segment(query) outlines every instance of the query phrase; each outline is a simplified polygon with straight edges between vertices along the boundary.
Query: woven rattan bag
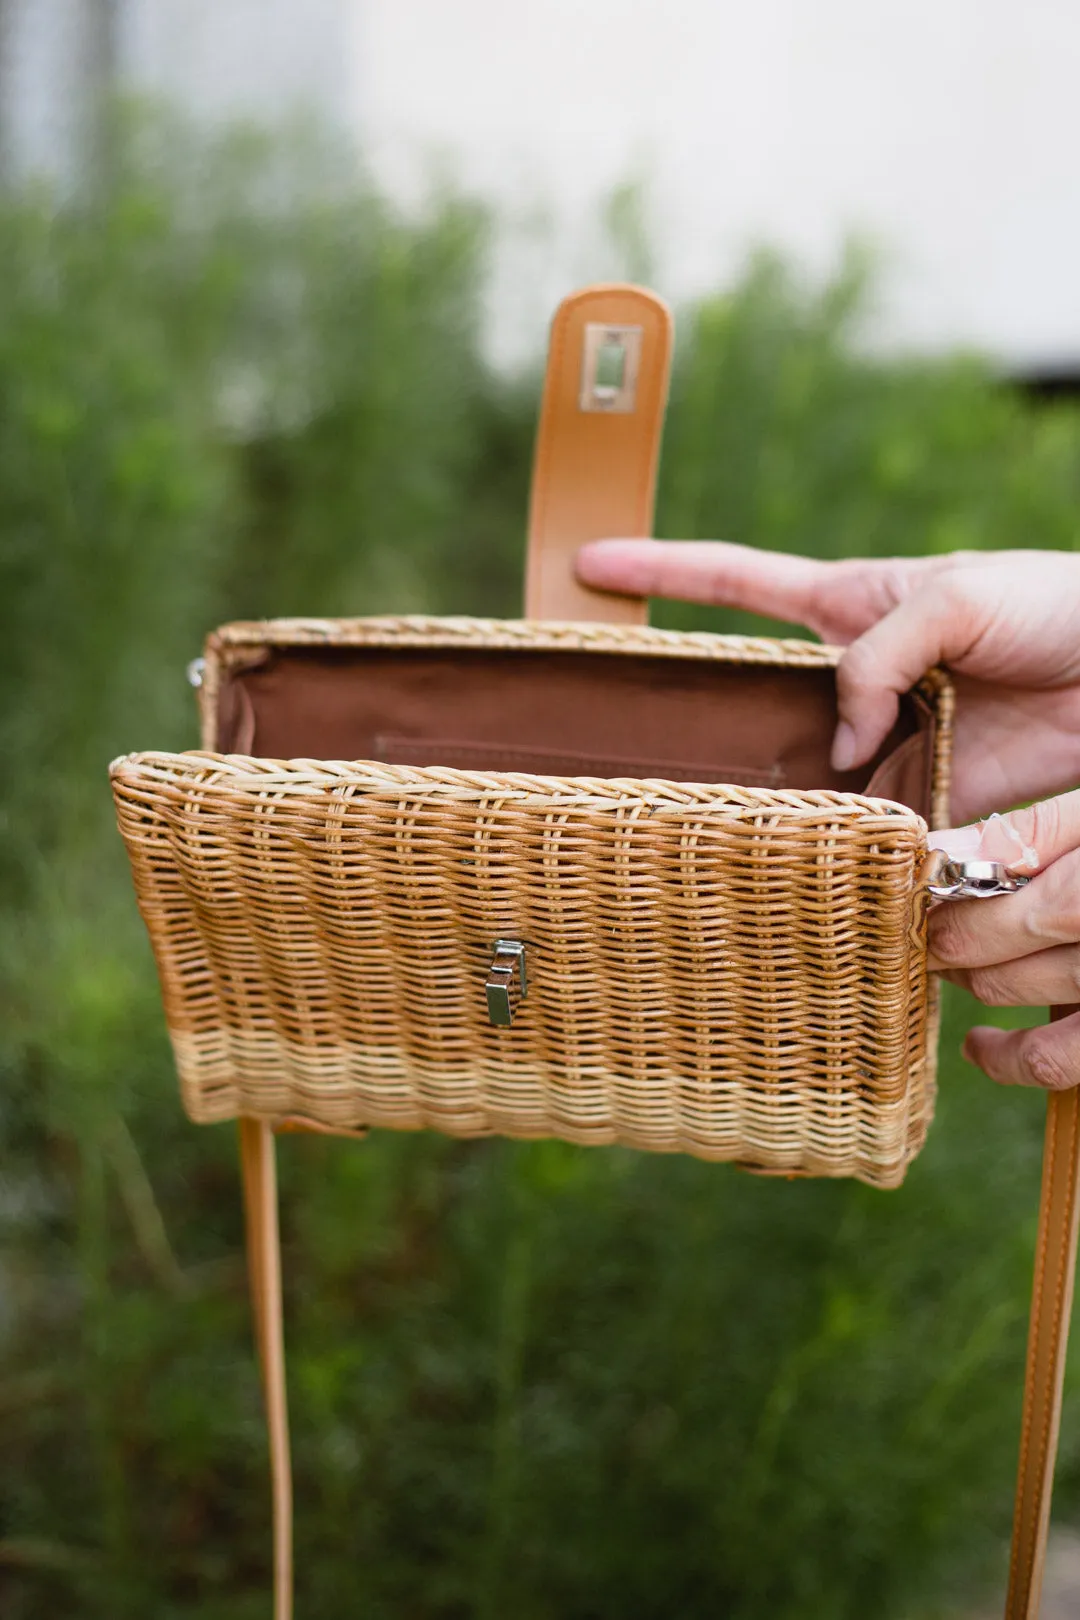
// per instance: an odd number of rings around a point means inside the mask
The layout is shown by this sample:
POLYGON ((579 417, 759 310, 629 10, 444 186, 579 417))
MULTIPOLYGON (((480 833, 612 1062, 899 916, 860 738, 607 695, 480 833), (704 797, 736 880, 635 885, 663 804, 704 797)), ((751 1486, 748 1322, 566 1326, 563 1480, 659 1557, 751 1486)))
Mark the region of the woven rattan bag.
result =
MULTIPOLYGON (((935 1098, 936 994, 926 972, 927 827, 946 820, 952 696, 947 678, 933 671, 903 700, 896 728, 868 767, 839 776, 830 766, 837 652, 812 643, 671 633, 646 628, 644 605, 588 592, 573 580, 573 554, 587 538, 648 533, 670 358, 670 317, 659 299, 636 288, 600 287, 570 297, 555 316, 537 445, 530 520, 526 620, 377 619, 235 623, 210 636, 199 676, 204 752, 128 755, 111 767, 119 821, 157 961, 184 1104, 195 1122, 240 1120, 253 1294, 268 1403, 274 1488, 276 1616, 291 1614, 291 1517, 273 1146, 275 1130, 434 1129, 464 1137, 496 1134, 689 1153, 779 1175, 852 1176, 895 1188, 925 1138, 935 1098)), ((1010 1617, 1036 1614, 1067 1301, 1075 1119, 1060 1116, 1057 1178, 1044 1199, 1060 1230, 1043 1259, 1061 1269, 1052 1321, 1043 1309, 1030 1377, 1010 1617)))

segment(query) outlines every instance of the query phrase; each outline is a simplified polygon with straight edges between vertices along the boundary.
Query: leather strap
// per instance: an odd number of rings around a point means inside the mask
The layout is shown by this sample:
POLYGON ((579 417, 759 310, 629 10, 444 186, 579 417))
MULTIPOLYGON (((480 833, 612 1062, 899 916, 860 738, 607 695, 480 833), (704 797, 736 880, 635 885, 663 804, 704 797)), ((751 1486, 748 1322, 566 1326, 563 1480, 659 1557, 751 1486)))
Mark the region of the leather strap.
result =
MULTIPOLYGON (((1080 1200, 1080 1087, 1048 1097, 1041 1197, 1029 1331, 1011 1560, 1004 1620, 1037 1620, 1044 1568, 1075 1268, 1080 1200)), ((239 1122, 250 1287, 268 1423, 273 1519, 274 1620, 293 1620, 292 1487, 284 1355, 280 1249, 274 1133, 265 1121, 243 1118, 239 1122)), ((1062 1017, 1075 1009, 1055 1009, 1051 1016, 1062 1017)))
MULTIPOLYGON (((529 617, 645 623, 647 603, 588 590, 574 578, 574 557, 581 543, 608 535, 631 537, 649 535, 670 365, 671 315, 652 293, 626 285, 587 288, 562 302, 553 324, 534 464, 527 563, 526 612, 529 617), (581 410, 589 327, 641 328, 633 411, 581 410)), ((1005 1620, 1037 1620, 1044 1565, 1076 1257, 1080 1186, 1080 1088, 1049 1096, 1024 1398, 1011 1561, 1005 1620)), ((242 1118, 239 1123, 250 1285, 268 1421, 273 1508, 274 1620, 293 1620, 292 1490, 284 1350, 274 1128, 266 1121, 242 1118)), ((319 1130, 303 1120, 280 1121, 284 1130, 319 1130)), ((1062 1017, 1076 1009, 1058 1008, 1050 1016, 1062 1017)))
MULTIPOLYGON (((1080 1087, 1048 1096, 1040 1207, 1030 1319, 1009 1582, 1004 1620, 1037 1620, 1044 1568, 1074 1282, 1080 1200, 1080 1087)), ((1076 1007, 1052 1008, 1051 1018, 1067 1017, 1076 1007)))
MULTIPOLYGON (((1080 1202, 1080 1087, 1048 1097, 1040 1209, 1034 1271, 1010 1571, 1004 1620, 1037 1620, 1044 1567, 1074 1279, 1080 1202)), ((292 1488, 284 1355, 280 1241, 278 1219, 274 1132, 266 1121, 242 1118, 239 1124, 250 1286, 268 1422, 273 1514, 274 1620, 292 1620, 292 1488)), ((1051 1017, 1067 1016, 1073 1008, 1058 1008, 1051 1017)))
MULTIPOLYGON (((655 486, 670 370, 673 320, 666 304, 653 293, 631 285, 593 285, 562 301, 553 320, 533 466, 526 572, 525 613, 534 618, 645 624, 647 602, 591 590, 577 581, 574 570, 575 553, 584 542, 603 537, 643 537, 651 534, 655 486), (625 345, 608 333, 624 389, 593 389, 593 360, 608 328, 628 329, 625 345)), ((600 382, 614 373, 601 371, 600 382)))
POLYGON ((241 1160, 246 1218, 248 1267, 257 1345, 261 1367, 269 1437, 273 1528, 274 1620, 291 1620, 293 1607, 292 1496, 291 1465, 284 1352, 280 1238, 278 1216, 275 1143, 272 1127, 263 1120, 240 1118, 239 1125, 241 1160))

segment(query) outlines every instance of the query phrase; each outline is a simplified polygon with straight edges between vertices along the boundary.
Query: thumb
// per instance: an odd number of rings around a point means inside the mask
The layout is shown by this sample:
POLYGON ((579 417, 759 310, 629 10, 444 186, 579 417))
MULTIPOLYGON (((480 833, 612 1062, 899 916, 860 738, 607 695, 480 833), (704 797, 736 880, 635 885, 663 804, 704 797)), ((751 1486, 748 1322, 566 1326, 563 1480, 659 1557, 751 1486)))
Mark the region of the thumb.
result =
POLYGON ((849 645, 837 667, 837 691, 840 719, 833 747, 832 764, 839 771, 851 769, 870 760, 897 720, 900 699, 934 664, 958 661, 967 653, 983 628, 977 605, 957 584, 945 580, 920 586, 849 645))
POLYGON ((1075 790, 1004 815, 993 815, 983 822, 931 834, 929 842, 954 859, 978 859, 997 860, 1016 872, 1031 873, 1042 871, 1062 856, 1080 847, 1080 790, 1075 790))

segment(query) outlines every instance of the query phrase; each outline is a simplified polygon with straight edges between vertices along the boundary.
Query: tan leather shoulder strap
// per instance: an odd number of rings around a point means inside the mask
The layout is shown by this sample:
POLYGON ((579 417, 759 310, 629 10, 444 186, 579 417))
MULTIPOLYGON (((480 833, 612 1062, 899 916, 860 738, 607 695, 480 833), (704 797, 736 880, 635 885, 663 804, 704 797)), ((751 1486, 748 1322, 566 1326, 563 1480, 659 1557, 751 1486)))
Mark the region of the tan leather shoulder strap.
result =
POLYGON ((673 320, 665 303, 652 292, 629 285, 596 285, 573 294, 561 303, 553 321, 533 466, 526 573, 525 610, 527 617, 645 624, 647 602, 590 590, 575 579, 574 560, 578 548, 588 540, 605 537, 642 537, 651 533, 655 486, 670 370, 673 320))
MULTIPOLYGON (((582 542, 605 535, 648 535, 670 363, 671 323, 666 307, 654 295, 633 287, 596 287, 566 299, 555 317, 535 458, 529 534, 526 613, 538 617, 643 623, 647 604, 589 591, 574 578, 573 559, 582 542)), ((1037 1620, 1047 1536, 1075 1264, 1080 1196, 1080 1089, 1049 1096, 1010 1574, 1005 1620, 1037 1620)), ((292 1497, 285 1369, 274 1133, 269 1122, 244 1118, 239 1126, 246 1213, 250 1283, 269 1428, 273 1512, 275 1620, 291 1620, 293 1608, 292 1497)), ((281 1128, 308 1129, 307 1122, 289 1119, 281 1128)))
MULTIPOLYGON (((1074 1280, 1080 1203, 1080 1088, 1051 1094, 1048 1098, 1041 1195, 1029 1331, 1009 1583, 1004 1620, 1037 1620, 1046 1549, 1074 1280)), ((1054 1008, 1051 1017, 1065 1017, 1077 1008, 1054 1008)))
POLYGON ((275 1142, 272 1127, 265 1121, 242 1117, 239 1123, 242 1174, 246 1217, 249 1281, 266 1408, 269 1441, 272 1503, 274 1620, 291 1620, 293 1607, 292 1484, 284 1350, 281 1258, 278 1213, 275 1142))

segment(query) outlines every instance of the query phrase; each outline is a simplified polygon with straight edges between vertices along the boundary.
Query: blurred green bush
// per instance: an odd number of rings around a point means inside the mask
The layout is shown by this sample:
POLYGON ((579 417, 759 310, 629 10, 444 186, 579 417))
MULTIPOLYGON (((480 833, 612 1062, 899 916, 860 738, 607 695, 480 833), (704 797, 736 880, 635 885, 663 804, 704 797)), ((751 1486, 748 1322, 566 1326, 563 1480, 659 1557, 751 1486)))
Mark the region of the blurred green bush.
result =
MULTIPOLYGON (((191 1129, 180 1116, 151 961, 111 818, 103 767, 116 752, 196 741, 184 666, 210 626, 232 616, 420 610, 515 611, 538 370, 512 383, 488 371, 479 349, 487 221, 452 194, 408 220, 378 197, 240 139, 211 155, 159 128, 122 145, 110 183, 66 203, 29 189, 0 198, 0 867, 6 901, 0 936, 0 1609, 12 1620, 66 1615, 248 1617, 267 1613, 268 1506, 258 1389, 249 1346, 233 1133, 191 1129)), ((1041 1132, 1040 1099, 990 1088, 954 1056, 969 1006, 950 1001, 940 1116, 929 1147, 897 1195, 846 1185, 761 1183, 728 1169, 624 1153, 377 1136, 365 1146, 297 1139, 282 1155, 302 1616, 480 1620, 848 1620, 956 1613, 1000 1567, 1009 1515, 1041 1132)), ((1080 420, 1073 408, 1030 409, 972 359, 874 360, 858 341, 867 278, 855 261, 818 289, 764 258, 732 290, 685 311, 661 488, 661 533, 720 535, 827 556, 1002 545, 1073 546, 1080 507, 1080 420)), ((1064 1512, 1080 1484, 1077 1411, 1066 1425, 1064 1512)), ((664 606, 664 623, 731 626, 733 617, 664 606)))

